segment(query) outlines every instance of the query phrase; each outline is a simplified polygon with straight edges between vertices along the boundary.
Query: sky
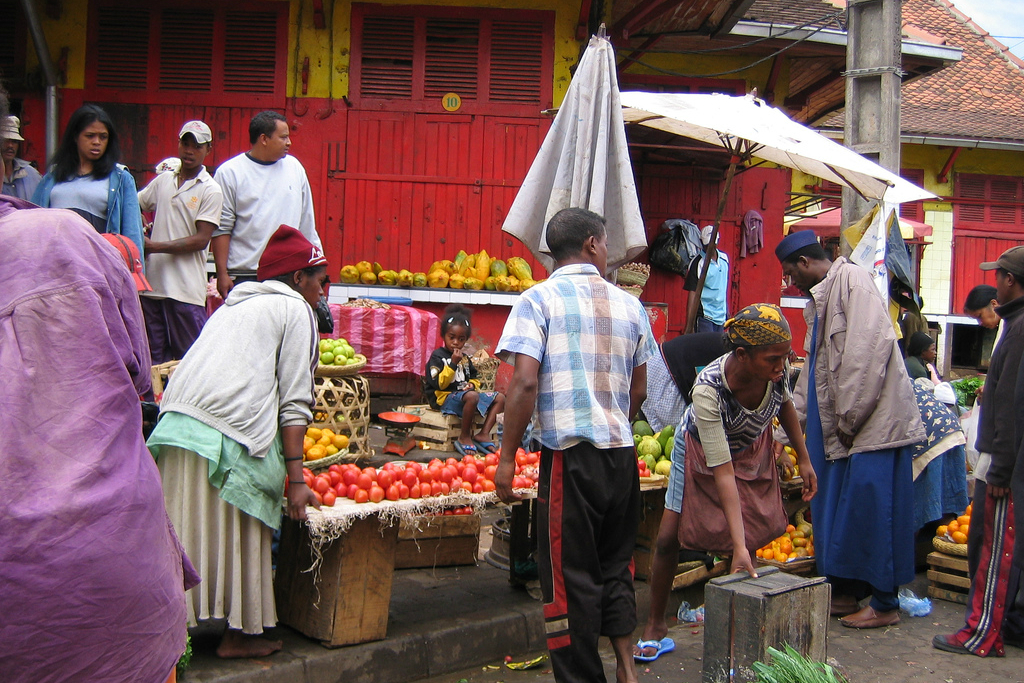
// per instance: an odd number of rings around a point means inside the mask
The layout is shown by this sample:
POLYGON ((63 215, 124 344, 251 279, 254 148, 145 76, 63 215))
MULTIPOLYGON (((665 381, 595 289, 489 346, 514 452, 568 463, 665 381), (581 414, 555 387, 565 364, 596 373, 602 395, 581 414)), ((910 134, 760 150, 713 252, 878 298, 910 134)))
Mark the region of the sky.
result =
POLYGON ((1008 46, 1016 56, 1024 58, 1024 3, 1019 0, 952 0, 953 5, 1003 44, 1008 46))

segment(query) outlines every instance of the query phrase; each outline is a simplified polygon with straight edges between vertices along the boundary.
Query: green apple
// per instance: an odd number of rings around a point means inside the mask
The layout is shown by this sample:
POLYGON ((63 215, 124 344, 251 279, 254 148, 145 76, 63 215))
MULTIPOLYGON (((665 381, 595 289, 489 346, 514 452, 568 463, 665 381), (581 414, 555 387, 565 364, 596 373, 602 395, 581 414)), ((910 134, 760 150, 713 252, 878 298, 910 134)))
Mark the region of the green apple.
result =
POLYGON ((325 351, 320 354, 320 363, 327 365, 333 363, 335 359, 335 354, 329 351, 325 351))

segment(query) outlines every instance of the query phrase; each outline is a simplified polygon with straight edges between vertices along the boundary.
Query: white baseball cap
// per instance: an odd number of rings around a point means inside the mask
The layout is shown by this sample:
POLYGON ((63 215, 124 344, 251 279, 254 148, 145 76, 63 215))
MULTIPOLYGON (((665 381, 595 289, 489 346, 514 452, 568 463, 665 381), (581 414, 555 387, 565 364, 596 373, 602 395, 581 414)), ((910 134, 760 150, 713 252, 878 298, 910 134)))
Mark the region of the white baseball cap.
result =
MULTIPOLYGON (((708 225, 701 229, 700 234, 702 243, 706 246, 708 245, 711 239, 711 236, 714 230, 714 225, 708 225)), ((716 246, 720 238, 720 233, 716 238, 716 246)))
POLYGON ((195 138, 197 143, 202 144, 212 142, 212 132, 209 126, 203 122, 198 120, 193 120, 184 124, 179 133, 179 139, 190 132, 195 138))

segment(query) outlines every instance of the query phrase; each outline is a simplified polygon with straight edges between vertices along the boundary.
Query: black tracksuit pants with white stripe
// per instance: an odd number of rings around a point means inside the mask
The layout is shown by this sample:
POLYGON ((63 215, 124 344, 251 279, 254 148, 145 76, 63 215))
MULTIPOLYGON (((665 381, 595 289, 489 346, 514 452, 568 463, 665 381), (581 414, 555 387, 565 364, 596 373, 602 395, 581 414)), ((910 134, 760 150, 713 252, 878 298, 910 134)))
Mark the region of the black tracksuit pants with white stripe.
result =
POLYGON ((631 634, 637 625, 632 558, 640 512, 639 475, 633 448, 599 449, 589 442, 583 442, 563 451, 542 448, 538 498, 538 562, 544 602, 545 625, 554 676, 561 683, 606 681, 598 648, 599 636, 617 637, 631 634))

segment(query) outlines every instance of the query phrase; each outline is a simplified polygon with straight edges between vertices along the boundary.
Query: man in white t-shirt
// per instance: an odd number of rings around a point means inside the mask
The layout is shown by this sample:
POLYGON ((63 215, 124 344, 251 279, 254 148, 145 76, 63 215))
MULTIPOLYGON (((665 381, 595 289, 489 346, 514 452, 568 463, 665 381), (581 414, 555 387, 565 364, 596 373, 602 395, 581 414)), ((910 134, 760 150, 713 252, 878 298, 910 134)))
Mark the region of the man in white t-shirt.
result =
POLYGON ((300 162, 287 154, 291 144, 289 127, 284 115, 274 111, 264 111, 255 115, 250 122, 249 131, 251 150, 222 163, 215 174, 225 195, 219 228, 214 233, 212 246, 217 272, 217 287, 221 296, 225 298, 235 281, 255 280, 259 259, 271 235, 283 224, 295 227, 316 246, 322 248, 322 243, 316 231, 311 189, 305 172, 300 162))
POLYGON ((206 270, 207 248, 220 219, 222 208, 222 190, 202 165, 212 146, 212 131, 203 121, 188 121, 179 132, 179 170, 161 173, 137 195, 142 211, 155 211, 152 235, 145 238, 147 275, 154 291, 142 293, 141 299, 149 339, 152 359, 155 364, 181 359, 198 336, 206 320, 206 270))

